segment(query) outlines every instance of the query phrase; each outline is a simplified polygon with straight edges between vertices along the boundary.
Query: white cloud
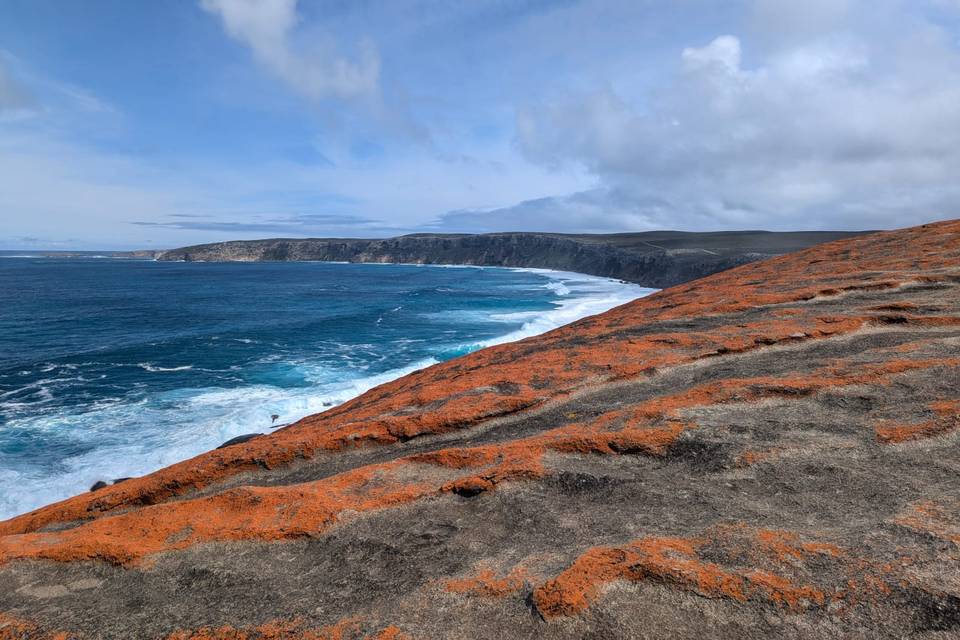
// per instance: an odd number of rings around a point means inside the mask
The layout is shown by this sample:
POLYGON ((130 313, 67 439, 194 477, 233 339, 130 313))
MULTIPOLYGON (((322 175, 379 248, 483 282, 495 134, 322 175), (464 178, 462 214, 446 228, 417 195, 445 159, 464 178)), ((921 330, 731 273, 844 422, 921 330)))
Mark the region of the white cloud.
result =
POLYGON ((718 37, 706 46, 701 48, 686 48, 682 51, 681 58, 687 70, 696 72, 701 71, 711 72, 716 70, 732 74, 740 72, 741 56, 740 40, 736 37, 727 35, 718 37))
POLYGON ((355 98, 376 95, 379 86, 380 64, 379 55, 371 42, 363 40, 358 43, 358 51, 355 61, 340 55, 333 44, 314 45, 310 50, 295 46, 292 37, 298 22, 297 0, 200 0, 203 9, 219 17, 227 34, 250 48, 257 61, 299 93, 313 100, 329 98, 355 98))
MULTIPOLYGON (((603 188, 590 194, 591 210, 598 208, 597 198, 606 198, 613 219, 623 220, 624 211, 635 227, 711 228, 748 227, 787 228, 861 228, 894 227, 960 214, 960 187, 954 177, 960 173, 960 56, 944 31, 900 12, 886 16, 900 31, 878 28, 872 18, 870 31, 828 30, 849 17, 851 2, 834 11, 829 3, 815 3, 823 14, 794 30, 803 38, 779 40, 774 47, 757 50, 733 35, 722 35, 703 45, 681 49, 676 75, 643 101, 630 101, 609 88, 568 96, 554 103, 521 109, 517 121, 517 143, 529 159, 548 166, 581 165, 596 176, 603 188)), ((579 196, 556 199, 543 209, 561 216, 578 216, 579 196)), ((594 214, 584 217, 584 227, 596 227, 594 214)))
POLYGON ((509 231, 527 231, 585 233, 606 233, 634 229, 643 229, 663 226, 657 221, 669 215, 669 203, 652 198, 641 202, 630 194, 621 193, 614 189, 594 188, 564 196, 550 196, 526 200, 509 207, 485 209, 464 209, 447 212, 439 217, 435 223, 426 227, 435 230, 448 230, 479 233, 509 231))
MULTIPOLYGON (((64 235, 102 246, 119 237, 128 245, 174 245, 272 233, 263 226, 308 220, 318 226, 309 233, 348 233, 329 226, 336 215, 381 220, 395 229, 616 231, 659 227, 693 229, 899 226, 960 213, 960 62, 953 0, 744 0, 732 3, 653 3, 630 0, 582 0, 571 3, 441 3, 413 0, 384 3, 374 13, 366 3, 298 5, 296 0, 197 0, 227 37, 250 52, 253 63, 318 105, 310 110, 291 109, 286 98, 268 106, 271 127, 249 126, 248 106, 235 113, 237 96, 250 97, 251 77, 217 61, 202 76, 231 86, 217 97, 224 131, 257 139, 230 159, 218 136, 195 140, 152 138, 171 127, 150 127, 157 110, 144 111, 115 87, 96 85, 103 97, 83 88, 83 77, 54 79, 0 51, 0 246, 14 237, 56 238, 64 235), (299 162, 287 148, 290 140, 309 140, 323 162, 299 162), (380 77, 379 56, 372 46, 358 44, 366 33, 374 37, 389 64, 389 77, 380 77), (413 121, 429 131, 419 137, 404 132, 413 121), (171 223, 183 215, 204 215, 203 221, 171 223)), ((184 97, 174 85, 165 99, 188 108, 210 97, 206 92, 184 97)), ((393 233, 355 225, 350 233, 393 233)), ((187 114, 171 108, 171 119, 187 114)))

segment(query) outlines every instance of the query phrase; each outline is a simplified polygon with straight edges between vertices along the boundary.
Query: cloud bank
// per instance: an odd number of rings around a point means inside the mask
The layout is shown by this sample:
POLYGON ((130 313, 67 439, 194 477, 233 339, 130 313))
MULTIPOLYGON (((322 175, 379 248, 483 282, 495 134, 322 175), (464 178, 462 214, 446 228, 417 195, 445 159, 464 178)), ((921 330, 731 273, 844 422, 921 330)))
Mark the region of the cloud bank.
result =
POLYGON ((109 20, 73 4, 63 6, 55 19, 37 3, 0 4, 0 248, 30 243, 96 248, 185 245, 226 239, 273 236, 380 236, 413 231, 504 231, 616 232, 655 229, 841 229, 902 227, 960 213, 960 0, 752 0, 660 2, 629 0, 470 1, 196 0, 186 2, 127 4, 109 20))
POLYGON ((360 234, 372 232, 376 235, 382 235, 384 230, 389 228, 386 224, 379 220, 358 216, 338 214, 245 215, 246 221, 240 222, 211 219, 207 216, 195 214, 171 214, 161 221, 134 221, 130 223, 138 226, 163 229, 236 233, 287 234, 298 236, 329 233, 333 229, 348 234, 360 234))
MULTIPOLYGON (((894 227, 960 214, 960 187, 954 177, 960 172, 960 64, 956 36, 891 4, 811 3, 822 8, 793 23, 771 9, 793 3, 760 2, 756 14, 766 32, 788 29, 766 50, 750 52, 749 43, 730 33, 679 51, 675 76, 641 101, 632 101, 610 87, 563 97, 555 102, 525 107, 517 115, 517 144, 529 160, 551 167, 577 162, 595 176, 602 187, 594 191, 523 204, 491 213, 486 227, 521 224, 543 226, 546 219, 571 229, 630 228, 863 228, 894 227), (886 23, 867 18, 871 9, 887 15, 886 23), (870 30, 857 32, 850 24, 861 21, 870 30)), ((464 221, 463 211, 443 216, 444 223, 464 221)))

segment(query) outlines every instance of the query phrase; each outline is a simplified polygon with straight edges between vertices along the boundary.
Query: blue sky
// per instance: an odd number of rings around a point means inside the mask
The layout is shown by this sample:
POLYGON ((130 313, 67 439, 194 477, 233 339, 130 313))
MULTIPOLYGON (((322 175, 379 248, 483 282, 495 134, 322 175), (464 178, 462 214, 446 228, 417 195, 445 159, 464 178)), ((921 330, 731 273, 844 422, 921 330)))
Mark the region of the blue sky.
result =
POLYGON ((476 1, 180 0, 171 2, 0 0, 0 249, 169 247, 216 240, 281 236, 384 236, 423 231, 537 230, 603 232, 672 228, 695 230, 731 229, 887 228, 960 215, 960 0, 784 0, 476 1))

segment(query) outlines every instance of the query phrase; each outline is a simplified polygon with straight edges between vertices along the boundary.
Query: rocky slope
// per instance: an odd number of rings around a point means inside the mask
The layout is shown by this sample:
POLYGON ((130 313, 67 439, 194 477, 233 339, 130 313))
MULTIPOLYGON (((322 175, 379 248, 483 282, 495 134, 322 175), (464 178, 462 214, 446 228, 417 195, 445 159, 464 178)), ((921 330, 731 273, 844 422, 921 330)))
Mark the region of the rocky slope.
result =
POLYGON ((159 260, 212 261, 269 261, 306 260, 355 262, 441 264, 550 268, 624 280, 656 288, 671 286, 756 260, 801 249, 818 243, 858 235, 851 232, 795 232, 779 233, 756 231, 697 233, 663 231, 655 232, 599 235, 576 235, 529 233, 507 233, 472 235, 421 234, 374 240, 354 239, 277 239, 215 243, 170 250, 159 255, 159 260))
POLYGON ((667 290, 538 337, 485 350, 417 372, 278 431, 0 523, 0 638, 165 638, 177 640, 287 638, 957 638, 960 625, 960 220, 839 241, 739 268, 667 290))

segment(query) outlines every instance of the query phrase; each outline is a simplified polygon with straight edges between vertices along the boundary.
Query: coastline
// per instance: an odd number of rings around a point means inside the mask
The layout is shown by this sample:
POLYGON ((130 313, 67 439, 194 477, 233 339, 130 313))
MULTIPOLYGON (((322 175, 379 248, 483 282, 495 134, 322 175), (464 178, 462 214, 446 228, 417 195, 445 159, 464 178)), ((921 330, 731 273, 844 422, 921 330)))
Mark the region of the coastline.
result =
MULTIPOLYGON (((487 322, 501 322, 513 328, 488 339, 453 345, 434 357, 409 362, 403 366, 357 378, 349 375, 337 381, 337 373, 321 367, 316 371, 306 362, 304 375, 313 380, 308 387, 287 387, 264 383, 219 388, 172 390, 145 404, 116 403, 77 417, 65 416, 68 425, 77 420, 96 423, 137 424, 147 420, 163 426, 171 417, 159 412, 155 404, 181 406, 196 426, 145 452, 120 446, 82 455, 63 474, 42 478, 31 478, 10 470, 0 469, 0 486, 21 487, 19 491, 5 491, 7 504, 0 500, 0 518, 11 517, 37 507, 84 491, 97 481, 146 474, 205 452, 235 437, 255 433, 271 433, 271 425, 262 419, 262 411, 279 415, 276 426, 330 410, 378 386, 439 363, 494 345, 525 339, 607 310, 653 292, 631 284, 583 274, 550 270, 501 267, 476 267, 472 265, 413 265, 419 267, 483 269, 533 273, 543 280, 542 286, 557 293, 550 309, 505 314, 485 313, 487 322)), ((200 364, 173 364, 143 361, 135 365, 156 376, 172 376, 189 371, 200 364)), ((78 375, 74 370, 60 375, 78 375)), ((55 371, 47 375, 57 378, 55 371)))
POLYGON ((719 628, 739 637, 831 635, 889 637, 960 629, 957 589, 942 580, 957 572, 956 438, 960 427, 960 297, 960 225, 960 220, 832 243, 683 285, 537 337, 476 352, 389 382, 348 403, 272 433, 0 522, 0 577, 14 586, 0 592, 0 609, 50 632, 96 638, 108 627, 116 637, 174 638, 294 635, 304 629, 320 637, 351 624, 357 638, 416 633, 440 637, 581 637, 594 628, 603 637, 635 637, 659 628, 708 637, 719 628))
POLYGON ((860 232, 774 232, 743 230, 726 232, 693 232, 661 231, 609 234, 571 234, 528 232, 510 232, 479 234, 418 234, 376 239, 348 238, 281 238, 229 241, 183 247, 154 253, 159 261, 252 262, 325 261, 375 264, 379 263, 483 266, 514 268, 539 268, 580 273, 630 282, 653 288, 665 288, 758 260, 799 250, 822 242, 855 236, 860 232))

